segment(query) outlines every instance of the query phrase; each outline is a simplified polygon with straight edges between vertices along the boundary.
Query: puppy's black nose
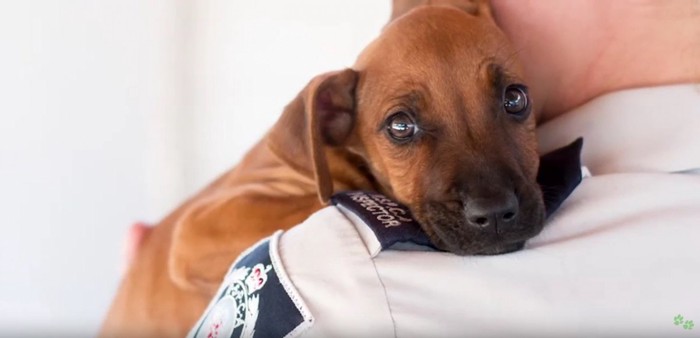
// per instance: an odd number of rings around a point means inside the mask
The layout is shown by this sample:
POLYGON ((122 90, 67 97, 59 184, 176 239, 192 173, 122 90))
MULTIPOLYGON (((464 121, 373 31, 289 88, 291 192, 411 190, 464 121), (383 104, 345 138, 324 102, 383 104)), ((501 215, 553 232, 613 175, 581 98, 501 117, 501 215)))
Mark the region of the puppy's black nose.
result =
POLYGON ((511 192, 498 197, 482 198, 470 198, 465 204, 465 215, 469 225, 484 231, 502 234, 506 233, 514 228, 517 223, 519 205, 514 193, 511 192))

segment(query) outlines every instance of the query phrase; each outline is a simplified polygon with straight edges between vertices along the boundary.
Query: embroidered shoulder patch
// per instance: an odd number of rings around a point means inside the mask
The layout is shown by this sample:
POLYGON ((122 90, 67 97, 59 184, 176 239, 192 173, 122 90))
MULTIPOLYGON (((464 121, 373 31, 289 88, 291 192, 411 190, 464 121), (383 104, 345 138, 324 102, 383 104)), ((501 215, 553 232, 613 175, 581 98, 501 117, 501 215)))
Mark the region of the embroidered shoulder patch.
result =
POLYGON ((239 257, 230 270, 217 294, 204 315, 198 322, 188 336, 196 338, 272 337, 295 337, 312 325, 313 318, 286 274, 279 258, 277 247, 280 231, 269 239, 265 239, 239 257))
POLYGON ((381 245, 382 249, 386 249, 399 242, 411 242, 417 244, 434 248, 429 239, 416 220, 414 220, 410 210, 405 206, 381 194, 362 191, 349 191, 336 194, 330 199, 334 205, 341 205, 355 214, 367 224, 374 233, 381 245))

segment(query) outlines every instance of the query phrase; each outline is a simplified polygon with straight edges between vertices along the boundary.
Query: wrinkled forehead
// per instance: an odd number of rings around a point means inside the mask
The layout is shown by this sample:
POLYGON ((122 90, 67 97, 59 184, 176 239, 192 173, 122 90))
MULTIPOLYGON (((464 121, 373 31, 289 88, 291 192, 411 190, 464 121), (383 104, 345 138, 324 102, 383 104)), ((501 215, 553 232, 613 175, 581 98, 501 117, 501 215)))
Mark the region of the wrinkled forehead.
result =
POLYGON ((423 7, 415 10, 389 24, 378 38, 369 45, 359 56, 354 68, 375 76, 391 77, 408 81, 412 78, 420 79, 429 86, 456 80, 473 81, 475 77, 484 76, 494 65, 510 75, 519 76, 521 71, 515 61, 515 54, 508 42, 492 21, 474 16, 460 10, 446 7, 423 7))
POLYGON ((399 107, 407 107, 419 114, 423 123, 431 123, 436 129, 445 124, 445 119, 449 119, 453 125, 469 125, 476 130, 483 124, 478 120, 487 115, 478 113, 496 110, 506 84, 521 83, 522 76, 513 49, 492 21, 476 17, 457 9, 436 7, 427 7, 411 12, 390 24, 376 40, 361 54, 354 68, 360 72, 360 81, 358 85, 358 108, 373 112, 365 115, 363 121, 374 127, 399 107))

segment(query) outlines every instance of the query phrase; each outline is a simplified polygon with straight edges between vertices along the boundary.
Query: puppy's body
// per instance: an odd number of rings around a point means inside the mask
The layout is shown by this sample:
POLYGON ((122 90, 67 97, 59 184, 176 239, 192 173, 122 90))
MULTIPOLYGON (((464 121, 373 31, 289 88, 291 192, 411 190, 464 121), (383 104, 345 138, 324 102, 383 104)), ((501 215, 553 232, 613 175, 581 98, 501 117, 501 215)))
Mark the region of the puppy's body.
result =
MULTIPOLYGON (((183 336, 205 308, 212 290, 208 287, 198 288, 182 283, 182 276, 173 276, 169 267, 174 244, 173 239, 179 221, 195 208, 211 203, 237 201, 228 207, 235 213, 235 218, 225 217, 221 221, 240 220, 227 224, 211 224, 210 231, 213 238, 237 234, 232 240, 218 239, 200 245, 221 245, 225 255, 213 258, 212 264, 206 264, 207 275, 223 275, 233 256, 248 246, 279 228, 289 227, 299 222, 320 207, 313 181, 308 182, 302 175, 294 185, 291 179, 283 179, 300 176, 275 160, 264 144, 257 144, 239 166, 226 173, 163 220, 146 235, 118 291, 102 329, 102 336, 155 337, 168 337, 183 336)), ((213 252, 190 245, 186 250, 194 254, 198 252, 208 253, 213 252)))
POLYGON ((229 265, 241 251, 278 229, 288 229, 322 207, 334 191, 354 189, 379 191, 408 205, 436 245, 459 254, 498 253, 512 250, 541 229, 543 206, 535 178, 538 163, 534 132, 534 119, 527 113, 517 118, 504 111, 504 99, 517 94, 512 84, 520 82, 520 72, 512 58, 514 53, 496 27, 485 6, 475 6, 465 13, 466 8, 426 7, 412 11, 386 27, 381 36, 364 51, 353 68, 317 76, 285 110, 277 123, 237 166, 170 215, 145 238, 119 290, 102 330, 102 336, 183 336, 201 314, 229 265))

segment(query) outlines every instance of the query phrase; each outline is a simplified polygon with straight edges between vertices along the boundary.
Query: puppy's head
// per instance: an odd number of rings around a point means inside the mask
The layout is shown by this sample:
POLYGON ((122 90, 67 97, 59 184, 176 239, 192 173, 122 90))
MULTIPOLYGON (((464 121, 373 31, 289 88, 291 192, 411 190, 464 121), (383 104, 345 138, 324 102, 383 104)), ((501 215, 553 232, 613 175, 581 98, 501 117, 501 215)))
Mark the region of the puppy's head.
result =
MULTIPOLYGON (((334 151, 342 151, 360 173, 369 176, 376 189, 408 205, 436 246, 458 254, 494 254, 517 250, 529 238, 541 232, 544 215, 542 197, 536 179, 538 165, 532 105, 512 48, 489 16, 447 7, 418 7, 392 22, 360 56, 353 70, 328 74, 312 82, 312 95, 307 95, 307 119, 317 119, 310 131, 312 137, 334 151)), ((297 161, 314 163, 322 199, 326 199, 332 190, 328 186, 333 179, 346 173, 333 169, 333 162, 316 156, 309 161, 300 156, 294 156, 297 161)), ((316 151, 322 158, 328 151, 316 151)))
POLYGON ((459 254, 500 253, 518 249, 525 240, 539 233, 543 225, 544 209, 540 190, 536 182, 538 159, 531 102, 515 58, 515 53, 489 16, 472 15, 460 10, 444 7, 420 7, 408 13, 388 26, 380 37, 359 58, 356 69, 363 75, 357 89, 358 102, 357 143, 353 149, 365 158, 377 180, 385 192, 408 205, 436 246, 459 254))

